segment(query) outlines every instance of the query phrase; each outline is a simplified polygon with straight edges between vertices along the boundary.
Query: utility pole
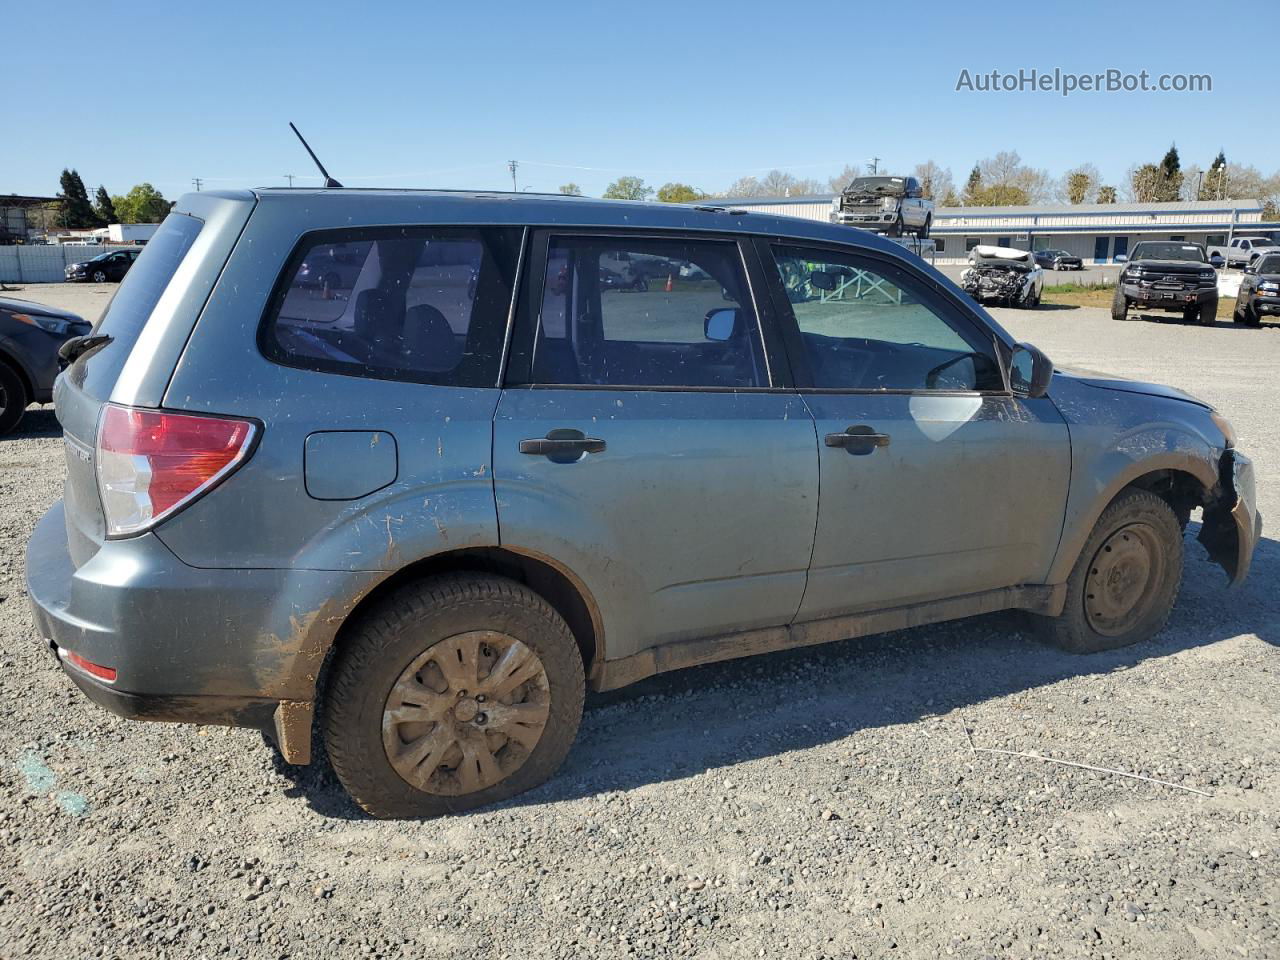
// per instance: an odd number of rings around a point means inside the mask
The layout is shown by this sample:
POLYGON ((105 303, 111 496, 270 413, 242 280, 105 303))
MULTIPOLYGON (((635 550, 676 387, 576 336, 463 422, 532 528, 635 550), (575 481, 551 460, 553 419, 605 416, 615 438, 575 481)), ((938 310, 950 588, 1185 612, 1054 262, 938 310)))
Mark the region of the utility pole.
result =
POLYGON ((287 179, 289 188, 292 188, 295 175, 291 174, 284 174, 283 176, 287 179))
POLYGON ((508 165, 511 175, 514 192, 519 192, 517 180, 517 169, 520 163, 516 160, 509 160, 508 165))
POLYGON ((872 175, 876 175, 878 172, 878 161, 883 158, 873 157, 868 159, 867 164, 872 175))
POLYGON ((201 189, 203 179, 199 177, 193 177, 191 181, 195 187, 195 188, 198 193, 201 189))

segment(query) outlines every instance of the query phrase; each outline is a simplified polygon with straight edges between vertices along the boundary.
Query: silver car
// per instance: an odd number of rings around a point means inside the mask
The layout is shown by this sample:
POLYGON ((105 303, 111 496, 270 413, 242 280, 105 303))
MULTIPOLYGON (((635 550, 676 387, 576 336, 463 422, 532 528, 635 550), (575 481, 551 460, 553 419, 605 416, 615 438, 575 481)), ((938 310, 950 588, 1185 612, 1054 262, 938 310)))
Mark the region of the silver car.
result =
POLYGON ((1252 469, 1224 419, 1207 405, 1168 387, 1061 374, 1037 348, 1016 342, 949 280, 889 241, 843 227, 718 209, 538 196, 328 189, 198 193, 183 198, 139 258, 92 336, 68 344, 55 398, 66 441, 66 495, 39 523, 28 546, 27 582, 39 635, 65 673, 93 700, 126 717, 261 727, 290 763, 305 764, 321 749, 356 802, 378 817, 423 816, 467 809, 523 792, 553 774, 575 739, 586 689, 607 690, 674 668, 1011 608, 1036 613, 1048 640, 1079 654, 1147 640, 1164 626, 1183 574, 1183 526, 1202 507, 1201 539, 1232 582, 1245 577, 1259 532, 1252 469), (660 263, 642 290, 601 282, 605 262, 660 263), (317 285, 308 266, 338 248, 345 267, 317 285))

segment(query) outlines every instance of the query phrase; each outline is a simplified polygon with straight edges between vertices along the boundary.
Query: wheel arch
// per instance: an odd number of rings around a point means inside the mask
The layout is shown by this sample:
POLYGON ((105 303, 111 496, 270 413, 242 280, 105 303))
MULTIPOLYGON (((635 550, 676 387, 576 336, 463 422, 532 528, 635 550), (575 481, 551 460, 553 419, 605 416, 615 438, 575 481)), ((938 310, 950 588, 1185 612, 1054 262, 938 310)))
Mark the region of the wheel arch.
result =
POLYGON ((0 342, 0 364, 4 364, 13 370, 22 382, 29 398, 33 399, 35 395, 34 380, 31 374, 14 353, 5 348, 4 344, 0 342))

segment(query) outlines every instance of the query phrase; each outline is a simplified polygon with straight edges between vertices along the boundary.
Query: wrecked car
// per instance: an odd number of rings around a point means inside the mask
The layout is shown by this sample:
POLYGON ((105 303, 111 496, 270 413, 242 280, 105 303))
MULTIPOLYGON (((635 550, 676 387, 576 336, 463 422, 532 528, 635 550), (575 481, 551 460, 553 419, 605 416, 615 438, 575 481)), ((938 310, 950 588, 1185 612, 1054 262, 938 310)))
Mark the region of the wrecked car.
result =
POLYGON ((1007 247, 979 245, 969 253, 970 266, 961 272, 960 285, 975 301, 1003 306, 1033 308, 1039 305, 1044 284, 1043 271, 1032 253, 1007 247))
POLYGON ((1112 318, 1123 321, 1132 310, 1181 313, 1185 322, 1210 325, 1216 322, 1219 299, 1217 272, 1206 259, 1204 247, 1199 244, 1180 241, 1143 241, 1135 245, 1117 282, 1112 303, 1112 318))
POLYGON ((896 237, 910 233, 923 240, 929 236, 933 218, 934 202, 926 198, 918 178, 891 176, 868 176, 855 178, 833 201, 829 219, 832 223, 858 227, 896 237))
POLYGON ((888 239, 828 224, 728 210, 540 196, 334 189, 207 191, 182 197, 130 272, 92 336, 68 343, 54 396, 67 460, 64 496, 38 523, 27 547, 26 581, 38 637, 56 665, 93 701, 127 718, 259 727, 292 765, 323 752, 354 801, 377 817, 416 817, 466 810, 526 791, 554 774, 575 740, 586 690, 609 690, 678 668, 1008 609, 1030 611, 1047 641, 1081 655, 1148 640, 1163 628, 1183 577, 1183 527, 1201 509, 1200 537, 1232 583, 1245 578, 1259 533, 1252 466, 1220 412, 1170 387, 1059 372, 1040 350, 1014 339, 954 283, 888 239), (621 295, 601 275, 620 256, 663 263, 667 279, 621 295), (356 261, 318 290, 302 266, 337 245, 356 261))

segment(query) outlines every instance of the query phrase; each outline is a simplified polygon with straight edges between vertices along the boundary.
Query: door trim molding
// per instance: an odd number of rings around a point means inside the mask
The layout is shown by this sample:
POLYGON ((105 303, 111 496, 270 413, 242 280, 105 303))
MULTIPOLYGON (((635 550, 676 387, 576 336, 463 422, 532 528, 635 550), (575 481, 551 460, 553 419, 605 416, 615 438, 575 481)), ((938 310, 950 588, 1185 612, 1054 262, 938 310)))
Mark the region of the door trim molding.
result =
POLYGON ((591 677, 591 688, 600 691, 617 689, 659 673, 780 650, 821 644, 1016 608, 1051 617, 1060 614, 1066 602, 1066 583, 1054 585, 1019 585, 955 597, 777 627, 728 634, 657 646, 621 659, 601 661, 591 677))

